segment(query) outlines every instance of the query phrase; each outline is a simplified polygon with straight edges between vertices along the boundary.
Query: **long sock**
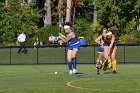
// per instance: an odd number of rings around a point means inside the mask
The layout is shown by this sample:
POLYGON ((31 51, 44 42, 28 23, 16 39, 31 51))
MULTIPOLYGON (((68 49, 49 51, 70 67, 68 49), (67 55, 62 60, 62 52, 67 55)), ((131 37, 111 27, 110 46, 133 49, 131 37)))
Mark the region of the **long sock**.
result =
POLYGON ((76 70, 76 57, 73 57, 72 60, 74 70, 75 68, 76 70))
POLYGON ((116 60, 112 60, 112 69, 115 70, 116 70, 116 60))
POLYGON ((72 70, 72 62, 67 62, 69 69, 70 70, 72 70))
POLYGON ((99 67, 100 61, 98 58, 96 61, 96 65, 95 66, 96 68, 99 67))
POLYGON ((108 62, 108 68, 111 68, 111 60, 109 55, 108 62))

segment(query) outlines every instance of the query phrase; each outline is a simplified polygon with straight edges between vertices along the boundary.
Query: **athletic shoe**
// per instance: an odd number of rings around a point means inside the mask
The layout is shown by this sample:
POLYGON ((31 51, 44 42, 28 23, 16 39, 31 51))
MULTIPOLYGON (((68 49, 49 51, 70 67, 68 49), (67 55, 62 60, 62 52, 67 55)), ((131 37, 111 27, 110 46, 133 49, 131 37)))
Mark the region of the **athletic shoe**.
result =
POLYGON ((73 74, 72 70, 69 70, 69 73, 70 75, 73 74))
POLYGON ((100 74, 99 70, 101 69, 97 69, 97 74, 99 75, 100 74))
POLYGON ((116 74, 117 73, 116 70, 113 70, 113 74, 116 74))
POLYGON ((77 70, 75 69, 73 69, 73 73, 76 74, 77 72, 77 70))
POLYGON ((98 70, 97 71, 98 76, 100 73, 99 72, 102 67, 102 65, 98 66, 96 66, 94 67, 98 70))

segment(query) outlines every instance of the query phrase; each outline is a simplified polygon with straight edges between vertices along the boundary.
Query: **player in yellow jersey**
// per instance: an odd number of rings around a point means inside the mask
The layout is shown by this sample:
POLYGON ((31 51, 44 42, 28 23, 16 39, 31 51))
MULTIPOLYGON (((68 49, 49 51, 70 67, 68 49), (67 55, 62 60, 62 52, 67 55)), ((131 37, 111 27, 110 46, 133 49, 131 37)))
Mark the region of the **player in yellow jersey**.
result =
POLYGON ((117 45, 116 37, 115 33, 118 29, 115 27, 111 27, 109 28, 107 33, 102 35, 103 40, 104 42, 103 47, 104 45, 104 57, 106 61, 104 65, 103 71, 104 70, 106 70, 108 65, 108 62, 110 61, 108 61, 110 57, 112 64, 113 75, 114 74, 116 73, 116 59, 117 45))
MULTIPOLYGON (((95 41, 98 45, 99 44, 97 52, 98 54, 98 58, 97 58, 95 67, 97 68, 97 74, 100 74, 99 71, 102 67, 103 55, 103 50, 104 52, 103 45, 104 41, 102 40, 102 36, 101 34, 95 41)), ((103 32, 102 34, 105 34, 107 31, 106 27, 105 29, 104 27, 103 32)))
MULTIPOLYGON (((110 62, 109 62, 110 60, 112 64, 112 68, 114 75, 116 72, 116 58, 117 46, 116 37, 114 33, 118 30, 116 27, 110 27, 107 32, 108 33, 103 34, 97 38, 99 39, 97 40, 102 39, 103 40, 103 44, 104 54, 103 52, 104 56, 105 60, 106 60, 104 65, 103 70, 106 71, 107 67, 108 66, 110 62)), ((98 42, 98 44, 102 45, 101 44, 101 43, 98 42)), ((110 66, 111 68, 111 65, 110 66)))

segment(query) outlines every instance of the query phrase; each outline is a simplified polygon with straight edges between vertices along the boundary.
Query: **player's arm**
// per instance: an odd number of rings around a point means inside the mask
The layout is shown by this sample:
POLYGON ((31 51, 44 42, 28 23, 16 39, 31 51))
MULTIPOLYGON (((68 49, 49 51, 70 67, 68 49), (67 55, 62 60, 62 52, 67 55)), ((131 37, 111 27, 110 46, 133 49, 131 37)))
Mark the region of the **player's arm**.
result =
POLYGON ((100 35, 96 40, 95 38, 95 42, 100 45, 102 45, 102 42, 99 41, 102 39, 102 35, 100 35))
POLYGON ((58 41, 65 42, 63 41, 67 38, 61 33, 59 33, 59 37, 57 37, 61 40, 58 41))
POLYGON ((61 37, 65 39, 67 37, 65 36, 61 33, 59 33, 59 37, 61 37))
POLYGON ((116 36, 112 35, 111 43, 110 44, 108 52, 108 55, 110 55, 111 48, 112 48, 115 41, 115 37, 116 36))
POLYGON ((67 34, 69 35, 65 38, 63 38, 60 34, 59 38, 63 41, 62 42, 66 43, 72 38, 73 34, 73 32, 69 33, 71 34, 67 34))

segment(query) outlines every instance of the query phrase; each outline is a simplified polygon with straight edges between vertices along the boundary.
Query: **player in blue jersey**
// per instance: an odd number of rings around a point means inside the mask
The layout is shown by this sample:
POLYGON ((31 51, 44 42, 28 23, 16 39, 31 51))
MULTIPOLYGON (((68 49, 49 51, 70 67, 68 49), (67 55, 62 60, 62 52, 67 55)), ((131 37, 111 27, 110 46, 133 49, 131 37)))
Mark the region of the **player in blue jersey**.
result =
POLYGON ((67 61, 69 69, 69 74, 74 74, 72 73, 76 74, 77 73, 76 62, 76 55, 80 49, 80 44, 76 36, 75 35, 74 31, 72 30, 69 24, 65 24, 64 26, 64 30, 67 35, 66 34, 66 38, 63 34, 59 33, 59 38, 63 41, 61 42, 68 43, 67 59, 67 61))

